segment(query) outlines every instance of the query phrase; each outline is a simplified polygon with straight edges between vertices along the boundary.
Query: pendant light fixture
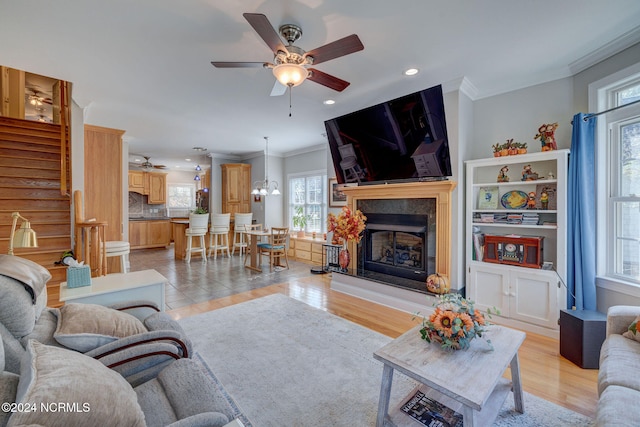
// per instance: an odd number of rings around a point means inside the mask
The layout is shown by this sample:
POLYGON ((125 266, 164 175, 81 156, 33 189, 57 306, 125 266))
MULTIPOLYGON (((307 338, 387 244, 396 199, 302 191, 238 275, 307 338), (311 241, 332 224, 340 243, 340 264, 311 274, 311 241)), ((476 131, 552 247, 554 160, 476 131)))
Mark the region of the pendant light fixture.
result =
POLYGON ((273 195, 279 195, 281 194, 279 190, 277 181, 269 181, 268 176, 268 137, 264 137, 265 141, 265 148, 264 163, 265 177, 263 181, 258 181, 254 182, 253 186, 252 195, 257 195, 266 196, 270 194, 273 195))

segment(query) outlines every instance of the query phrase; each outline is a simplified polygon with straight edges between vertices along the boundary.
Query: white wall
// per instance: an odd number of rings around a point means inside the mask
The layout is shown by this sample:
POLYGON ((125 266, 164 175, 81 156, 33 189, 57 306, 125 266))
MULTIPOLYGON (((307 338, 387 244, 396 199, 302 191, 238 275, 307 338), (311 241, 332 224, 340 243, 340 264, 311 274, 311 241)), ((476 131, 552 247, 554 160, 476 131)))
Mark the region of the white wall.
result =
POLYGON ((529 152, 541 152, 541 143, 534 138, 541 124, 558 122, 559 126, 556 132, 558 148, 570 148, 572 127, 570 123, 575 112, 573 105, 573 87, 571 78, 566 78, 475 101, 473 107, 474 111, 473 124, 474 134, 469 143, 469 158, 474 159, 487 158, 493 155, 492 145, 502 143, 511 138, 518 142, 527 142, 529 152))

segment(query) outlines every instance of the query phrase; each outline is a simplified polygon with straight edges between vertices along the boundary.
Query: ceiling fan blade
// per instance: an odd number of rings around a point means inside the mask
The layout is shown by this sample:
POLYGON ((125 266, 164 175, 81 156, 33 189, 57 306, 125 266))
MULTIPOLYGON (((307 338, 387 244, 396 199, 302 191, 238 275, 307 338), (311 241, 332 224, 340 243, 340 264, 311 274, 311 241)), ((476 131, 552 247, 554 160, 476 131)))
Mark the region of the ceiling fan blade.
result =
POLYGON ((310 56, 313 57, 313 65, 314 65, 359 51, 364 49, 364 47, 358 36, 354 34, 351 35, 314 49, 305 53, 306 57, 310 56))
POLYGON ((226 62, 212 61, 211 63, 214 67, 219 68, 263 68, 267 66, 267 63, 261 62, 226 62))
POLYGON ((270 96, 280 96, 285 94, 287 87, 279 82, 278 80, 275 80, 275 83, 270 94, 270 96))
POLYGON ((275 54, 279 51, 288 52, 279 35, 264 14, 244 13, 243 15, 245 18, 253 28, 275 54))
POLYGON ((347 88, 351 84, 348 82, 343 80, 336 77, 320 71, 315 69, 307 69, 310 71, 309 75, 307 79, 340 92, 347 88))

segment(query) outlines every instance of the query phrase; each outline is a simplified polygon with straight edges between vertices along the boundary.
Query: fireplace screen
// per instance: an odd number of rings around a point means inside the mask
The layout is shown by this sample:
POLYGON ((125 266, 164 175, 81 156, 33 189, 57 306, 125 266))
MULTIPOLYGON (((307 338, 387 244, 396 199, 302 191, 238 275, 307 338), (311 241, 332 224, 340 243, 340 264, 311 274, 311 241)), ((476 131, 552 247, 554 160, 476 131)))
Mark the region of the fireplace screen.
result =
POLYGON ((423 215, 405 215, 373 214, 368 217, 367 226, 364 237, 364 266, 366 270, 423 281, 427 275, 427 217, 423 215))

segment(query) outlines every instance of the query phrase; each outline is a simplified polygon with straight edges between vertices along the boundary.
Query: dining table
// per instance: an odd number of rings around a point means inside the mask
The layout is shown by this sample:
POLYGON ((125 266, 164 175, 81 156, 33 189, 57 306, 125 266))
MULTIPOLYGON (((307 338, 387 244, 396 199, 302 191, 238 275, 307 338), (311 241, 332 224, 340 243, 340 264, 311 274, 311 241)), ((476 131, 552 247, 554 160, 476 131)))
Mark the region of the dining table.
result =
POLYGON ((262 272, 261 265, 261 257, 260 253, 258 249, 258 243, 266 236, 270 241, 271 234, 270 230, 249 230, 245 232, 245 235, 249 237, 249 241, 248 244, 249 248, 248 253, 244 256, 248 257, 249 262, 248 265, 245 259, 245 267, 258 272, 262 272))

